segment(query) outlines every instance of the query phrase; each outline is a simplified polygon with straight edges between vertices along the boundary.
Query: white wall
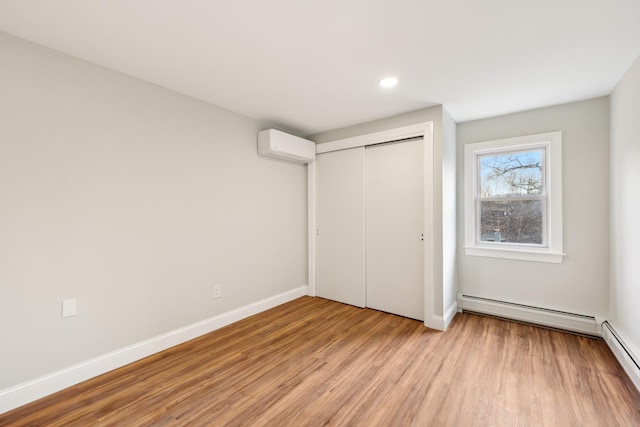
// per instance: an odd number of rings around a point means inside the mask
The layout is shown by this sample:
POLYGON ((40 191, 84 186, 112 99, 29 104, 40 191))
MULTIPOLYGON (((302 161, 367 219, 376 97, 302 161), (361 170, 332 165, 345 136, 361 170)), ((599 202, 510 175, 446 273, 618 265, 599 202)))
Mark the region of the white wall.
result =
POLYGON ((447 111, 443 107, 442 178, 442 216, 443 238, 443 308, 445 312, 454 306, 458 289, 457 279, 457 242, 456 223, 457 201, 456 193, 457 181, 457 126, 447 111))
POLYGON ((595 99, 458 124, 458 153, 464 153, 464 144, 554 131, 563 131, 563 214, 564 250, 567 255, 561 264, 557 264, 468 256, 464 254, 464 178, 463 156, 459 156, 458 165, 458 261, 460 290, 463 294, 582 314, 604 316, 608 311, 608 253, 609 249, 608 216, 608 173, 609 107, 608 96, 595 99))
POLYGON ((435 316, 441 317, 449 307, 445 302, 454 303, 456 291, 455 264, 455 249, 443 242, 455 242, 455 202, 455 157, 456 153, 455 140, 455 123, 440 105, 374 121, 312 135, 308 137, 318 143, 347 138, 401 127, 423 122, 432 121, 434 126, 433 164, 434 200, 433 220, 435 225, 434 235, 424 237, 433 239, 434 249, 434 269, 433 273, 434 289, 433 311, 435 316), (443 166, 450 169, 444 171, 443 166))
POLYGON ((264 124, 36 45, 0 33, 0 86, 0 335, 0 385, 2 389, 165 332, 307 284, 306 269, 306 166, 257 157, 255 136, 264 124), (61 301, 66 298, 78 299, 78 316, 61 320, 61 301), (212 284, 222 284, 222 299, 212 299, 212 284))
POLYGON ((640 114, 640 58, 638 58, 615 89, 611 95, 610 184, 611 212, 610 217, 611 243, 610 262, 611 273, 610 278, 610 307, 611 323, 634 354, 637 360, 640 360, 640 268, 640 198, 640 114))

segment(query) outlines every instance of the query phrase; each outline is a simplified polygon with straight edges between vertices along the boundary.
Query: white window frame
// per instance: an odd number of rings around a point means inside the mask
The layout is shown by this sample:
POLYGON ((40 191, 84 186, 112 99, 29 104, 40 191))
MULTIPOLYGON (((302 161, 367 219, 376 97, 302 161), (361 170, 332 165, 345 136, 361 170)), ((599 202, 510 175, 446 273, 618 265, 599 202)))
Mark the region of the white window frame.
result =
POLYGON ((465 145, 465 255, 554 263, 561 263, 563 258, 562 203, 562 132, 554 132, 473 143, 465 145), (498 154, 505 152, 541 149, 545 149, 544 168, 545 201, 546 209, 543 209, 543 245, 533 245, 486 242, 480 241, 478 200, 479 186, 479 167, 478 156, 498 154))

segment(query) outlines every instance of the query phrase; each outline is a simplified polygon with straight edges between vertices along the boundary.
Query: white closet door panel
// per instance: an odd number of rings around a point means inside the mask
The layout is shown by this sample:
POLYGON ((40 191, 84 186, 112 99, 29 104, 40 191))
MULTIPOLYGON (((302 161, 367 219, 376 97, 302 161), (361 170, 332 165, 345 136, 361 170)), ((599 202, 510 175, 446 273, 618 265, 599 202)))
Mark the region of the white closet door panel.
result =
POLYGON ((318 155, 316 159, 317 163, 317 226, 318 232, 316 238, 316 292, 318 296, 361 307, 365 307, 365 180, 365 148, 361 147, 318 155))
POLYGON ((377 145, 366 147, 366 303, 368 307, 424 321, 424 251, 422 238, 424 219, 424 140, 419 140, 377 145))

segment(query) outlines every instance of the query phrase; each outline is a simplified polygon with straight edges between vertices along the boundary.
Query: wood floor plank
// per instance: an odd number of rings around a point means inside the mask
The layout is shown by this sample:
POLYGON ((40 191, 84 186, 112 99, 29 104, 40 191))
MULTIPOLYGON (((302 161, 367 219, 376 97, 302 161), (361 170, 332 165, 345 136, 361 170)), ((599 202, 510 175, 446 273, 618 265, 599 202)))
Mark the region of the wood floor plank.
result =
POLYGON ((362 309, 318 298, 303 297, 1 415, 0 426, 377 426, 640 426, 640 396, 603 341, 472 314, 458 314, 445 334, 425 328, 421 322, 368 309, 362 309))

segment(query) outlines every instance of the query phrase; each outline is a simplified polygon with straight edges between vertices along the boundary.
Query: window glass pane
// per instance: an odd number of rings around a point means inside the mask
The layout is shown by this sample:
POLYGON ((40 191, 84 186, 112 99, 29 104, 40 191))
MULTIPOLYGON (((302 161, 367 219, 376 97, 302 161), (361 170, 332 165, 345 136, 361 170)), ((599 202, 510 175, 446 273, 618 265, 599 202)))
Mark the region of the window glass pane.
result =
POLYGON ((517 243, 528 244, 543 244, 543 209, 541 200, 510 200, 508 201, 480 201, 480 241, 487 242, 517 243))
POLYGON ((495 154, 479 156, 479 173, 480 197, 510 197, 528 195, 539 195, 543 193, 543 150, 537 150, 495 154))

